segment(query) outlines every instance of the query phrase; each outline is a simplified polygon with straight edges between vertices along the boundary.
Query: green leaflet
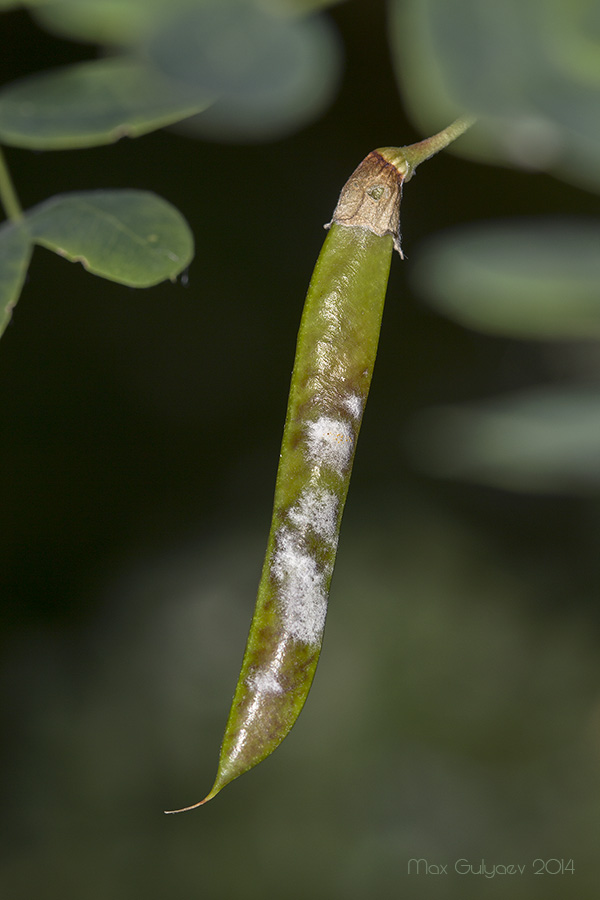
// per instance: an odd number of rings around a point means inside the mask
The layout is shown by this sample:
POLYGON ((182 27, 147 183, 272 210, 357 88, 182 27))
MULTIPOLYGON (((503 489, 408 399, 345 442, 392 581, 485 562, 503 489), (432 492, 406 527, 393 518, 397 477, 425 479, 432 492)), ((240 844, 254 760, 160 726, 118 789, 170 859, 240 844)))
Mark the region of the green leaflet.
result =
POLYGON ((0 226, 0 337, 8 325, 22 289, 34 246, 38 244, 73 262, 79 262, 91 273, 131 287, 150 287, 168 279, 174 281, 190 263, 194 252, 193 236, 185 219, 170 203, 150 192, 134 190, 97 191, 57 194, 28 211, 17 222, 7 221, 0 226))
POLYGON ((201 88, 178 84, 167 78, 149 64, 131 57, 124 56, 81 63, 32 75, 7 85, 0 90, 0 140, 5 144, 41 150, 73 149, 112 143, 125 136, 136 137, 177 122, 202 111, 210 105, 211 99, 201 88))
POLYGON ((189 264, 193 256, 193 238, 187 222, 171 204, 151 192, 135 190, 97 190, 56 195, 28 212, 26 219, 33 241, 74 262, 78 261, 91 273, 133 287, 149 287, 167 279, 174 280, 189 264))

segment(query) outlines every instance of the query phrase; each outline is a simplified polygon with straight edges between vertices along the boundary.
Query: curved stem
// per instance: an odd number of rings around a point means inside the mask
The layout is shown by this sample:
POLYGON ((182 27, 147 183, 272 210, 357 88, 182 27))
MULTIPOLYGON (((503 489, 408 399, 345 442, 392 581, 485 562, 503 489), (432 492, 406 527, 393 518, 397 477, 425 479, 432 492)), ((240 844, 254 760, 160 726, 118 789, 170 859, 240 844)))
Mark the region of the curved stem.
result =
POLYGON ((23 212, 12 181, 5 159, 1 146, 0 148, 0 200, 8 218, 14 223, 22 222, 23 218, 23 212))
POLYGON ((474 116, 464 116, 459 118, 446 128, 434 135, 420 142, 403 147, 393 147, 381 148, 377 152, 396 167, 400 173, 404 175, 404 181, 408 181, 412 176, 416 168, 419 164, 446 147, 467 130, 476 121, 474 116))

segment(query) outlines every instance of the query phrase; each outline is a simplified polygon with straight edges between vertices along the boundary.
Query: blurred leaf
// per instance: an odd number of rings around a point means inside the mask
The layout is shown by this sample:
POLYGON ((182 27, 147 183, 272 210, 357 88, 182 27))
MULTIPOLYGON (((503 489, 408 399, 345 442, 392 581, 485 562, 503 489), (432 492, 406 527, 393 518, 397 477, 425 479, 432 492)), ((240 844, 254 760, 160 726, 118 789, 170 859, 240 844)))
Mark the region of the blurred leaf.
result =
MULTIPOLYGON (((543 49, 543 35, 536 29, 542 12, 538 0, 531 0, 526 6, 519 0, 505 0, 500 4, 482 3, 478 0, 410 0, 393 4, 399 12, 406 6, 406 20, 414 31, 426 38, 423 57, 419 60, 413 52, 413 63, 419 71, 428 63, 428 73, 433 85, 437 79, 444 82, 435 90, 456 103, 484 115, 509 115, 522 110, 528 91, 528 79, 546 67, 543 49)), ((401 38, 404 48, 414 35, 395 33, 394 47, 397 51, 397 39, 401 38)), ((402 60, 398 55, 397 62, 402 65, 402 60)))
POLYGON ((45 5, 47 3, 52 2, 52 0, 0 0, 0 8, 21 7, 34 8, 45 5))
POLYGON ((193 237, 186 222, 178 211, 163 199, 149 192, 131 190, 82 192, 58 195, 29 211, 27 219, 32 237, 35 242, 74 262, 79 262, 92 273, 132 287, 149 287, 167 279, 173 280, 193 259, 193 237))
POLYGON ((332 98, 338 83, 340 71, 340 52, 337 34, 329 21, 322 17, 298 18, 283 15, 242 0, 222 0, 197 6, 166 23, 149 42, 147 53, 156 66, 169 76, 195 86, 204 94, 217 97, 217 101, 209 113, 185 123, 185 128, 220 139, 259 139, 285 134, 315 117, 332 98))
MULTIPOLYGON (((28 5, 33 5, 33 15, 40 24, 50 31, 74 40, 118 46, 125 46, 137 43, 141 37, 154 27, 157 21, 177 14, 179 10, 198 6, 205 0, 44 0, 32 4, 30 0, 28 5)), ((305 14, 342 2, 342 0, 262 0, 263 8, 288 14, 305 14)), ((246 5, 255 4, 255 0, 243 0, 246 5)))
POLYGON ((209 105, 206 94, 198 89, 175 84, 164 77, 149 65, 130 58, 115 58, 84 63, 53 71, 40 73, 8 85, 0 91, 0 140, 7 144, 38 149, 67 149, 111 143, 125 136, 135 137, 173 123, 201 111, 209 105))
POLYGON ((54 33, 74 40, 101 43, 117 46, 126 46, 135 42, 153 25, 156 20, 174 7, 181 6, 187 0, 49 0, 33 10, 34 17, 43 27, 54 33))
POLYGON ((268 0, 270 6, 275 9, 298 13, 306 13, 341 4, 350 0, 268 0))
POLYGON ((496 398, 481 404, 443 407, 426 411, 417 417, 409 434, 412 455, 419 466, 435 474, 518 491, 533 492, 578 493, 600 488, 600 385, 597 391, 589 389, 573 390, 540 389, 496 398))
POLYGON ((437 310, 471 328, 518 337, 543 339, 600 337, 600 219, 537 219, 482 223, 437 236, 422 250, 413 267, 412 274, 415 289, 437 310))
POLYGON ((482 3, 478 0, 390 0, 392 49, 400 87, 413 114, 426 133, 465 108, 481 116, 481 125, 458 147, 458 152, 532 168, 546 169, 596 188, 600 187, 600 16, 596 0, 582 0, 576 3, 542 0, 505 0, 501 3, 482 3))
POLYGON ((32 242, 25 228, 5 221, 0 228, 0 336, 3 334, 12 316, 12 310, 18 301, 30 260, 32 249, 32 242))

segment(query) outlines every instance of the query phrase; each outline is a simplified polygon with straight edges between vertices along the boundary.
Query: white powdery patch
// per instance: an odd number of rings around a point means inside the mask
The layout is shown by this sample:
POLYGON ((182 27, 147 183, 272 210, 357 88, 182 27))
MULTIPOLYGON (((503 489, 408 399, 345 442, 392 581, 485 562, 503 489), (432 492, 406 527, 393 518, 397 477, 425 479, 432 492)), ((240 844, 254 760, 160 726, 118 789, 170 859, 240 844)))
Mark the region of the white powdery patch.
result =
POLYGON ((354 438, 352 427, 347 422, 322 415, 317 421, 308 423, 307 432, 308 454, 310 458, 316 462, 331 467, 338 475, 343 475, 352 455, 354 438))
POLYGON ((355 419, 360 419, 363 411, 363 404, 361 398, 356 394, 348 394, 343 401, 344 406, 355 419))
POLYGON ((327 595, 324 584, 326 574, 319 571, 316 561, 313 556, 302 547, 301 537, 283 525, 277 532, 276 541, 276 548, 271 566, 271 573, 279 585, 278 596, 280 601, 283 624, 290 636, 298 641, 311 645, 318 645, 324 628, 327 606, 327 595))
POLYGON ((257 693, 264 693, 279 694, 283 692, 283 688, 276 676, 273 672, 268 670, 264 671, 258 671, 250 675, 246 680, 247 685, 257 693))
POLYGON ((320 537, 334 546, 337 542, 337 524, 338 502, 337 497, 331 492, 323 489, 309 488, 302 492, 298 501, 289 511, 288 515, 291 522, 299 529, 304 530, 310 528, 320 537))

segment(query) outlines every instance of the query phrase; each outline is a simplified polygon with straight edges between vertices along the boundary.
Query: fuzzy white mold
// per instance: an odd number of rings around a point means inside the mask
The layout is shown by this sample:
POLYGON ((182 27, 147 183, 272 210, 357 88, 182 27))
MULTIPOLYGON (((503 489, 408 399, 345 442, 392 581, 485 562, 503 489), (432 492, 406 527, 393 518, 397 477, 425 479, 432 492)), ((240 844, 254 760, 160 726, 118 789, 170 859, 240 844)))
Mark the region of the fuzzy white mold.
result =
POLYGON ((278 531, 276 537, 276 546, 271 566, 271 572, 279 586, 278 595, 281 606, 281 613, 284 626, 292 638, 310 645, 319 645, 324 627, 327 607, 327 593, 325 589, 326 572, 320 571, 315 558, 303 546, 302 537, 286 526, 282 526, 278 531))
POLYGON ((332 545, 337 542, 337 517, 339 504, 336 495, 329 491, 317 488, 307 488, 302 493, 298 501, 289 511, 288 515, 291 522, 300 530, 312 529, 317 535, 332 545))
POLYGON ((338 475, 343 475, 352 457, 354 438, 353 430, 350 424, 342 420, 326 416, 322 416, 307 426, 307 450, 309 458, 317 463, 332 468, 338 475))
POLYGON ((352 416, 355 419, 360 419, 363 412, 363 403, 360 397, 356 394, 348 394, 343 401, 344 406, 352 416))
POLYGON ((246 680, 247 685, 253 690, 258 693, 282 694, 283 688, 275 674, 268 669, 264 671, 257 671, 248 676, 246 680))

